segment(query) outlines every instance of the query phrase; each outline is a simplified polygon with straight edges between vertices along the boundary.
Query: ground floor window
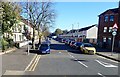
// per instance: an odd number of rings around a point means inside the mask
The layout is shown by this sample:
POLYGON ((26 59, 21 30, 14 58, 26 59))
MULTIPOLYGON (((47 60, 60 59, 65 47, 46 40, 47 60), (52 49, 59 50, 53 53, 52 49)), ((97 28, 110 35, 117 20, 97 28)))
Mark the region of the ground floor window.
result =
POLYGON ((111 46, 111 38, 112 37, 108 38, 108 45, 111 46))
POLYGON ((104 37, 103 40, 103 42, 106 42, 106 37, 104 37))

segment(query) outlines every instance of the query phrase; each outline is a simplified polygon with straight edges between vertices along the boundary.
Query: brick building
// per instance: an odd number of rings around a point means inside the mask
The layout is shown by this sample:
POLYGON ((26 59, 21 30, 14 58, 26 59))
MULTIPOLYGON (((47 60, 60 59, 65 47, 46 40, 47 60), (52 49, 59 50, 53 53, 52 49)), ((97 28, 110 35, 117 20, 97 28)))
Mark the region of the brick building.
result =
POLYGON ((119 7, 118 8, 110 9, 106 10, 106 11, 99 15, 98 30, 98 42, 99 46, 102 46, 100 47, 111 49, 112 47, 112 42, 113 38, 112 33, 112 28, 115 23, 116 23, 118 27, 117 34, 115 37, 115 46, 114 44, 115 50, 120 51, 120 1, 119 3, 119 7))

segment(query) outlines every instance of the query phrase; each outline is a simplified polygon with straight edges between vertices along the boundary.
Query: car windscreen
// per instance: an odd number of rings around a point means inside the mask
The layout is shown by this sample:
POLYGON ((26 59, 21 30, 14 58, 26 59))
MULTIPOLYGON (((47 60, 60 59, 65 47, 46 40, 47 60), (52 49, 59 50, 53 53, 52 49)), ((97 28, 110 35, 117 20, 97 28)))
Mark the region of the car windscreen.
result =
POLYGON ((75 42, 72 42, 73 45, 75 42))
POLYGON ((48 44, 43 44, 40 46, 40 49, 44 50, 42 49, 48 49, 48 44))
POLYGON ((77 46, 81 46, 83 44, 81 43, 76 43, 77 46))
POLYGON ((90 44, 84 44, 84 47, 94 47, 90 44))

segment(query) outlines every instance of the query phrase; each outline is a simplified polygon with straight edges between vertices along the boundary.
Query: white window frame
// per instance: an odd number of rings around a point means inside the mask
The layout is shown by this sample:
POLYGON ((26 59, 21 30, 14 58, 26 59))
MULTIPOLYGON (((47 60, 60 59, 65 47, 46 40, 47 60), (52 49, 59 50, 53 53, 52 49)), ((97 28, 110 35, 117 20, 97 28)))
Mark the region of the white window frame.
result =
POLYGON ((104 33, 107 32, 107 27, 104 27, 103 33, 104 31, 104 33))
POLYGON ((106 42, 107 41, 105 36, 103 39, 103 42, 106 42))
POLYGON ((109 32, 112 32, 112 27, 109 27, 109 32))
POLYGON ((108 22, 108 15, 105 15, 104 17, 104 21, 107 22, 108 22))
POLYGON ((114 15, 110 15, 110 21, 114 21, 114 15), (112 18, 111 19, 111 17, 112 17, 112 18))

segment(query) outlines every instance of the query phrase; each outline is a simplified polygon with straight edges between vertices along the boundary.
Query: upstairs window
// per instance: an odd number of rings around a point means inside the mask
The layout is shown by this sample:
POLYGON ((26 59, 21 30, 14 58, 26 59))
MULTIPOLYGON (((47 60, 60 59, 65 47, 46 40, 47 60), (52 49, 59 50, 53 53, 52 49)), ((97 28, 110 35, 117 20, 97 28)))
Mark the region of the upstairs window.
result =
POLYGON ((104 18, 104 21, 107 22, 108 21, 108 17, 107 14, 104 18))
POLYGON ((102 32, 107 32, 107 27, 104 27, 104 31, 102 32))
POLYGON ((114 15, 110 15, 110 21, 114 21, 114 15))

